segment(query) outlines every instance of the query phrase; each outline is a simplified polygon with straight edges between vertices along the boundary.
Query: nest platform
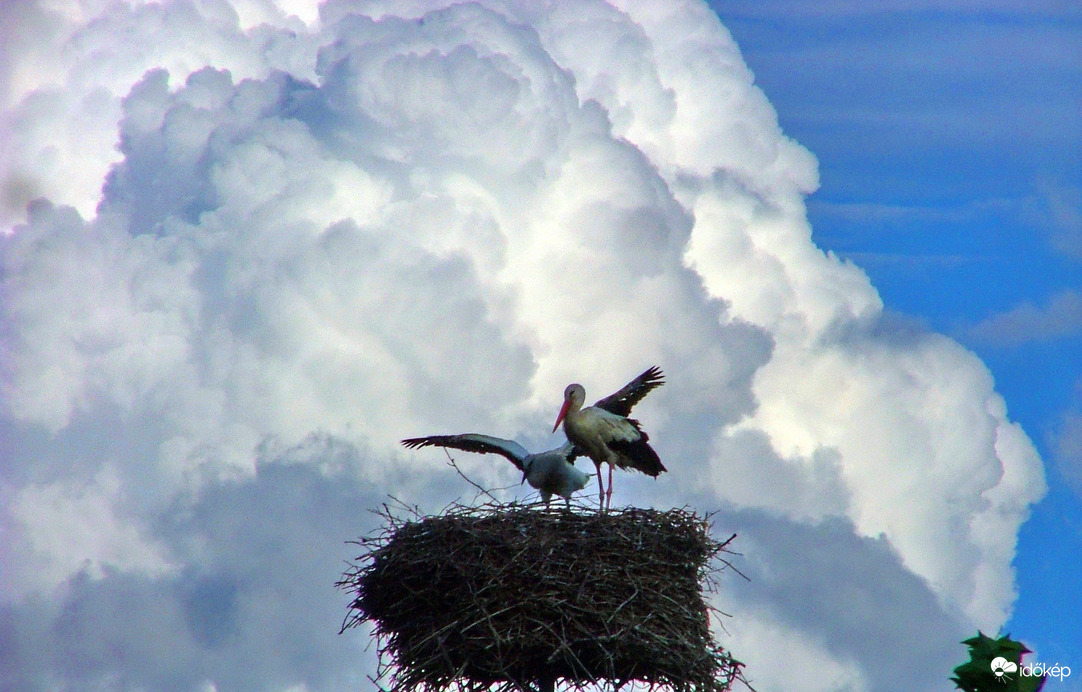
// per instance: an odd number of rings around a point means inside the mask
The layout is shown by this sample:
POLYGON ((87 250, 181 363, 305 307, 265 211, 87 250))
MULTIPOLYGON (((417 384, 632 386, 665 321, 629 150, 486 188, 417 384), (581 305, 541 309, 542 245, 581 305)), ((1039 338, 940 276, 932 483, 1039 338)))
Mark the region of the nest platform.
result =
POLYGON ((380 667, 376 680, 387 679, 393 692, 552 690, 560 680, 562 689, 618 688, 636 682, 648 689, 706 692, 728 690, 742 678, 742 665, 712 639, 710 626, 712 611, 702 595, 727 563, 721 556, 728 546, 711 538, 709 521, 685 510, 619 509, 603 513, 512 504, 471 507, 455 505, 436 516, 397 519, 385 508, 380 513, 387 521, 379 533, 356 543, 366 549, 336 585, 354 595, 341 631, 370 621, 377 639, 380 667))

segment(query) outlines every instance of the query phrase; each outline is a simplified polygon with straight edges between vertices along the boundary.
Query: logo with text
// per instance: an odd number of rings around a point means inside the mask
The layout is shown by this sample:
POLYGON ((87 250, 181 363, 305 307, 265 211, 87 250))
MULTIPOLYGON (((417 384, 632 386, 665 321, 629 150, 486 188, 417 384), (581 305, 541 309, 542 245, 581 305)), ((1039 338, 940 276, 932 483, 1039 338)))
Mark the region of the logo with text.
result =
POLYGON ((1023 677, 1050 677, 1057 678, 1061 681, 1071 673, 1071 669, 1067 666, 1061 666, 1057 663, 1053 666, 1047 666, 1042 663, 1020 665, 1003 657, 996 657, 991 662, 991 670, 999 681, 1005 683, 1013 678, 1014 674, 1019 674, 1023 677))

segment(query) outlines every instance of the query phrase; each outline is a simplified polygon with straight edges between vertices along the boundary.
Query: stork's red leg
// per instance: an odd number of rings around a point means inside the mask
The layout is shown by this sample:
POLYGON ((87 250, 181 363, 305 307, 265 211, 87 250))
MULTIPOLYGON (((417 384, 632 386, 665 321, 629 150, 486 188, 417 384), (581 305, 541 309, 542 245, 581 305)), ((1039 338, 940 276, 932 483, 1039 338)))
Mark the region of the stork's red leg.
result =
POLYGON ((609 463, 608 480, 607 497, 606 506, 611 508, 611 501, 613 478, 612 474, 613 472, 613 464, 609 463))

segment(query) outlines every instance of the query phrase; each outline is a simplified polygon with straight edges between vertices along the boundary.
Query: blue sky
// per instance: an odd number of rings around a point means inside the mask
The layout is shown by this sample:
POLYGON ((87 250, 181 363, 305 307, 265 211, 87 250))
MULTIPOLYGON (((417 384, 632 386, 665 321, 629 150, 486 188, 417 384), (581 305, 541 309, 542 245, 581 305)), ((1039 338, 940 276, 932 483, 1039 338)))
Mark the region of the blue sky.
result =
POLYGON ((1022 529, 1016 565, 1020 595, 1006 629, 1042 652, 1042 658, 1072 664, 1082 648, 1082 584, 1077 575, 1082 539, 1078 444, 1061 451, 1069 423, 1082 409, 1082 156, 1082 11, 1069 3, 1039 2, 1016 7, 998 3, 892 3, 859 9, 809 2, 719 2, 713 4, 772 104, 785 131, 810 149, 819 159, 821 188, 808 199, 809 215, 817 244, 855 261, 869 274, 888 307, 956 338, 980 355, 991 370, 1013 418, 1021 422, 1048 463, 1049 492, 1022 529))
MULTIPOLYGON (((620 473, 613 503, 711 512, 718 533, 738 533, 742 579, 722 579, 714 601, 732 617, 715 630, 761 692, 941 692, 975 628, 1009 630, 1036 648, 1041 661, 1079 667, 1063 689, 1082 685, 1077 562, 1082 484, 1082 187, 1078 130, 1081 14, 1069 4, 895 2, 870 11, 843 2, 727 3, 715 15, 705 2, 317 0, 111 0, 74 4, 24 0, 0 3, 0 295, 0 687, 33 690, 335 690, 363 686, 376 669, 367 629, 337 634, 348 599, 332 587, 355 550, 346 542, 378 528, 371 510, 393 497, 432 513, 474 492, 434 449, 403 450, 401 438, 474 431, 514 439, 533 452, 564 443, 551 429, 566 384, 580 381, 592 401, 657 363, 667 381, 635 410, 669 471, 658 480, 620 473)), ((536 499, 502 458, 461 453, 458 467, 501 499, 536 499)))

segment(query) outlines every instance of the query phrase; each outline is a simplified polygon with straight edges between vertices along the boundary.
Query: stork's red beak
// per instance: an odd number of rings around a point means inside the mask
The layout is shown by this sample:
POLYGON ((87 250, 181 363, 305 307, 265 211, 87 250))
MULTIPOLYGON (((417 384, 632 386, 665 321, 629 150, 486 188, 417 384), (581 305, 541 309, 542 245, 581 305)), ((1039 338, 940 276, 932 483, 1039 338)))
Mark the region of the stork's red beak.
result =
POLYGON ((560 424, 563 420, 570 406, 570 399, 566 399, 560 411, 553 428, 553 433, 557 430, 560 424))

